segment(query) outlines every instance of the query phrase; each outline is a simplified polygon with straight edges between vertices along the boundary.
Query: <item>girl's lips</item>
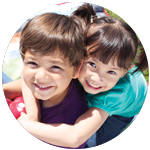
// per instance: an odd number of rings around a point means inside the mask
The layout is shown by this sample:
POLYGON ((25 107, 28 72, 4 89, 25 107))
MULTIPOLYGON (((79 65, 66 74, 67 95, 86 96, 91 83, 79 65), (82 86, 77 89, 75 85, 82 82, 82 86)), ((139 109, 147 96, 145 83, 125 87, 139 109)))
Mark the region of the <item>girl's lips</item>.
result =
POLYGON ((86 79, 86 83, 88 87, 94 89, 94 90, 98 90, 104 87, 102 86, 96 86, 92 84, 90 84, 86 79))

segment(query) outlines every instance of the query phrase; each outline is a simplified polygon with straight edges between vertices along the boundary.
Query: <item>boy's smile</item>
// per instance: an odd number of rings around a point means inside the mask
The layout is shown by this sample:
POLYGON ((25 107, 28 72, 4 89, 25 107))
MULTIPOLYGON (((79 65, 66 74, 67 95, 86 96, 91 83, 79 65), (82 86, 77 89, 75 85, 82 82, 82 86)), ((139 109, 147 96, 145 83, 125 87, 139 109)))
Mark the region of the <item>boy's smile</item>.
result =
POLYGON ((43 101, 43 105, 45 105, 48 107, 55 105, 56 105, 62 101, 66 95, 69 89, 69 86, 74 74, 74 67, 70 65, 69 61, 65 59, 59 50, 55 50, 54 52, 49 55, 43 56, 42 56, 38 54, 34 55, 30 53, 27 51, 25 54, 24 58, 23 77, 26 84, 29 87, 33 94, 37 99, 47 100, 49 101, 43 101))
POLYGON ((35 83, 35 86, 41 90, 46 90, 52 88, 52 86, 42 86, 35 83))

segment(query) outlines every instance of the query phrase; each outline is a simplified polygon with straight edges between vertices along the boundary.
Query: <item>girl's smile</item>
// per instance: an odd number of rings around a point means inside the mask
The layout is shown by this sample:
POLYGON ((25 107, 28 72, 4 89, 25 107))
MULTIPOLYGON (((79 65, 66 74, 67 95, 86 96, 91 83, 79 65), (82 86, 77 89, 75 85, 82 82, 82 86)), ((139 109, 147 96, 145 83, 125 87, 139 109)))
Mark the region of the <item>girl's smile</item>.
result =
POLYGON ((86 58, 85 59, 83 65, 80 72, 79 78, 78 78, 81 84, 82 84, 85 91, 92 94, 98 94, 96 93, 107 91, 115 86, 118 81, 126 72, 124 69, 118 67, 117 64, 117 59, 113 60, 115 61, 110 60, 108 64, 103 64, 102 62, 95 58, 91 56, 86 58))
POLYGON ((96 90, 103 88, 103 86, 99 86, 92 83, 92 81, 90 81, 86 80, 86 82, 90 89, 91 88, 92 88, 96 90))

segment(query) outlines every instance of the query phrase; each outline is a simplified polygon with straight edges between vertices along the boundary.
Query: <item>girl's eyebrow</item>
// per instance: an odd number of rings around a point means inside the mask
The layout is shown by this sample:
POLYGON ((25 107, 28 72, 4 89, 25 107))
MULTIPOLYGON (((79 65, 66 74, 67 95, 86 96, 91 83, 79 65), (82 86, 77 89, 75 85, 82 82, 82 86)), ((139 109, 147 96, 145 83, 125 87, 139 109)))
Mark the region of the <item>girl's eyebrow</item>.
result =
MULTIPOLYGON (((120 70, 122 69, 118 67, 119 68, 115 67, 110 67, 110 69, 115 70, 121 71, 120 70)), ((97 62, 101 62, 99 60, 94 57, 90 57, 93 61, 97 62)))
POLYGON ((120 72, 121 68, 110 67, 110 69, 115 70, 119 70, 120 72))

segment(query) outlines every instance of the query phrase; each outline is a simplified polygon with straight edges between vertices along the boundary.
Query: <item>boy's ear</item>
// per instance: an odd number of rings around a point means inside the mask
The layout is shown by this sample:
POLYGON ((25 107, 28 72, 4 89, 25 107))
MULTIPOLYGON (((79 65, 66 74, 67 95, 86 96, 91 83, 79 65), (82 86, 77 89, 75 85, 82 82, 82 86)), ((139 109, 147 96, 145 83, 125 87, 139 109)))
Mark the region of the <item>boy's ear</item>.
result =
POLYGON ((71 78, 75 79, 79 77, 79 75, 81 68, 83 64, 83 59, 82 59, 79 65, 75 71, 76 71, 73 77, 71 78))

